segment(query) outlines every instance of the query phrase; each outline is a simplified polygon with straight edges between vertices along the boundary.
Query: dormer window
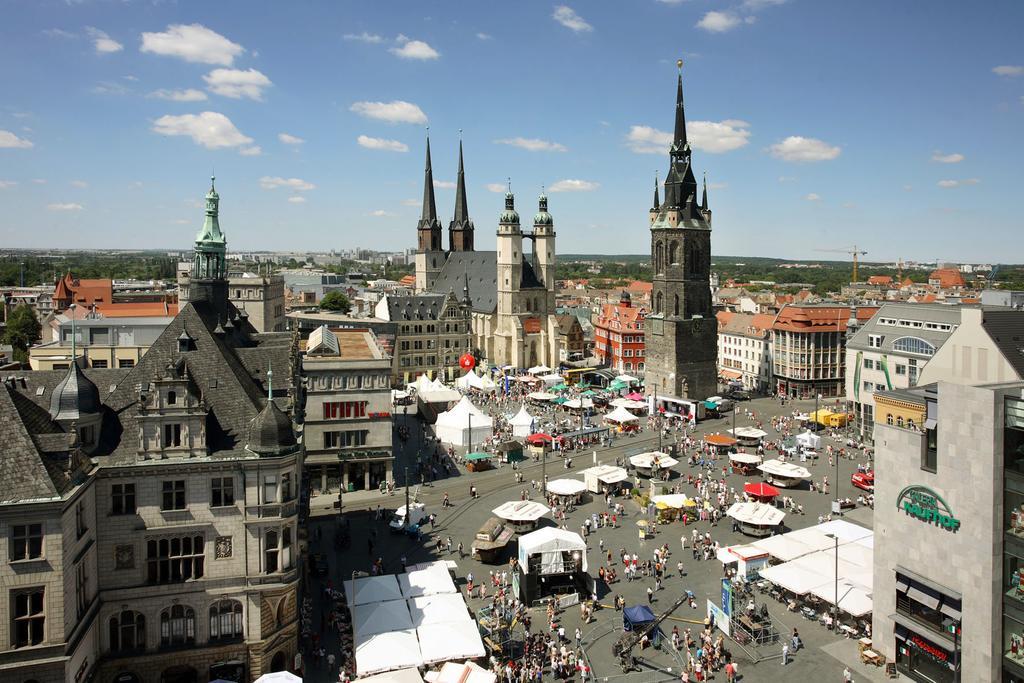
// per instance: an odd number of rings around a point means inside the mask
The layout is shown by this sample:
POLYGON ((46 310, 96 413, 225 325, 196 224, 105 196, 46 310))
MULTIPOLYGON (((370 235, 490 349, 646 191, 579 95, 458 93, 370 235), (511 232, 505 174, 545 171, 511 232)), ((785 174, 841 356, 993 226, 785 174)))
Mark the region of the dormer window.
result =
POLYGON ((177 396, 175 391, 168 391, 167 396, 167 405, 175 405, 177 396))

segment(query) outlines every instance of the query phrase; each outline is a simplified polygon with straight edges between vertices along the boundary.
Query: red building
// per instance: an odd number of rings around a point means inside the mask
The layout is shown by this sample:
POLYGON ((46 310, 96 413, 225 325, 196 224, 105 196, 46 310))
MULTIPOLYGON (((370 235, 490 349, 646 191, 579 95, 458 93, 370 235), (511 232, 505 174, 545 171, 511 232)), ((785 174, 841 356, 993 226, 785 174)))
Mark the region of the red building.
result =
POLYGON ((604 304, 595 324, 595 341, 594 356, 614 370, 626 373, 643 371, 645 367, 645 352, 644 321, 648 311, 643 307, 633 307, 629 292, 622 292, 619 304, 604 304))

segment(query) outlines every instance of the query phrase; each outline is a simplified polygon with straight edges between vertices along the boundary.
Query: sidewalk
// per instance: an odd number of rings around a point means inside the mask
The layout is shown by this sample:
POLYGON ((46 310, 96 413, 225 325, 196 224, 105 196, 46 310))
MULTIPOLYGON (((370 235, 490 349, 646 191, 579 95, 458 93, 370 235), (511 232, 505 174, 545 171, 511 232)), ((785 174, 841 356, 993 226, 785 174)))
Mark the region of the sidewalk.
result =
POLYGON ((884 666, 878 667, 861 662, 856 639, 844 639, 820 647, 820 649, 840 662, 840 664, 848 667, 852 673, 854 681, 875 681, 880 682, 892 680, 886 676, 884 666))

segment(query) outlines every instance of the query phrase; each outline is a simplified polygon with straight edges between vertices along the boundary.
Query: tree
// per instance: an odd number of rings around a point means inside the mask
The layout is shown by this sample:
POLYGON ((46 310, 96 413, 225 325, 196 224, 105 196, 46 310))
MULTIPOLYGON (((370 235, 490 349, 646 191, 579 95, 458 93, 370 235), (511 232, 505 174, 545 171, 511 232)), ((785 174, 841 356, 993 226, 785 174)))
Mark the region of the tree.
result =
POLYGON ((338 290, 333 290, 326 293, 322 298, 320 302, 320 309, 330 311, 339 311, 347 314, 351 308, 351 303, 348 297, 342 292, 338 290))
POLYGON ((14 350, 14 359, 20 362, 26 362, 28 358, 27 349, 40 339, 41 325, 32 309, 26 304, 21 304, 8 317, 4 341, 12 346, 14 350))

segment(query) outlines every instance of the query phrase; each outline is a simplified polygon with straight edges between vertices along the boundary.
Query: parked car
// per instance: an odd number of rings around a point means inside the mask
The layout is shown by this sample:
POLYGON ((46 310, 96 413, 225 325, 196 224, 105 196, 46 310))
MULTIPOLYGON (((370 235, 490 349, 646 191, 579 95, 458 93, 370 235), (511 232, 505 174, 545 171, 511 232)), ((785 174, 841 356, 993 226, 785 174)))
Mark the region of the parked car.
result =
POLYGON ((855 487, 859 488, 865 491, 873 493, 874 485, 874 473, 872 469, 867 471, 859 471, 852 474, 851 479, 851 484, 855 487))

